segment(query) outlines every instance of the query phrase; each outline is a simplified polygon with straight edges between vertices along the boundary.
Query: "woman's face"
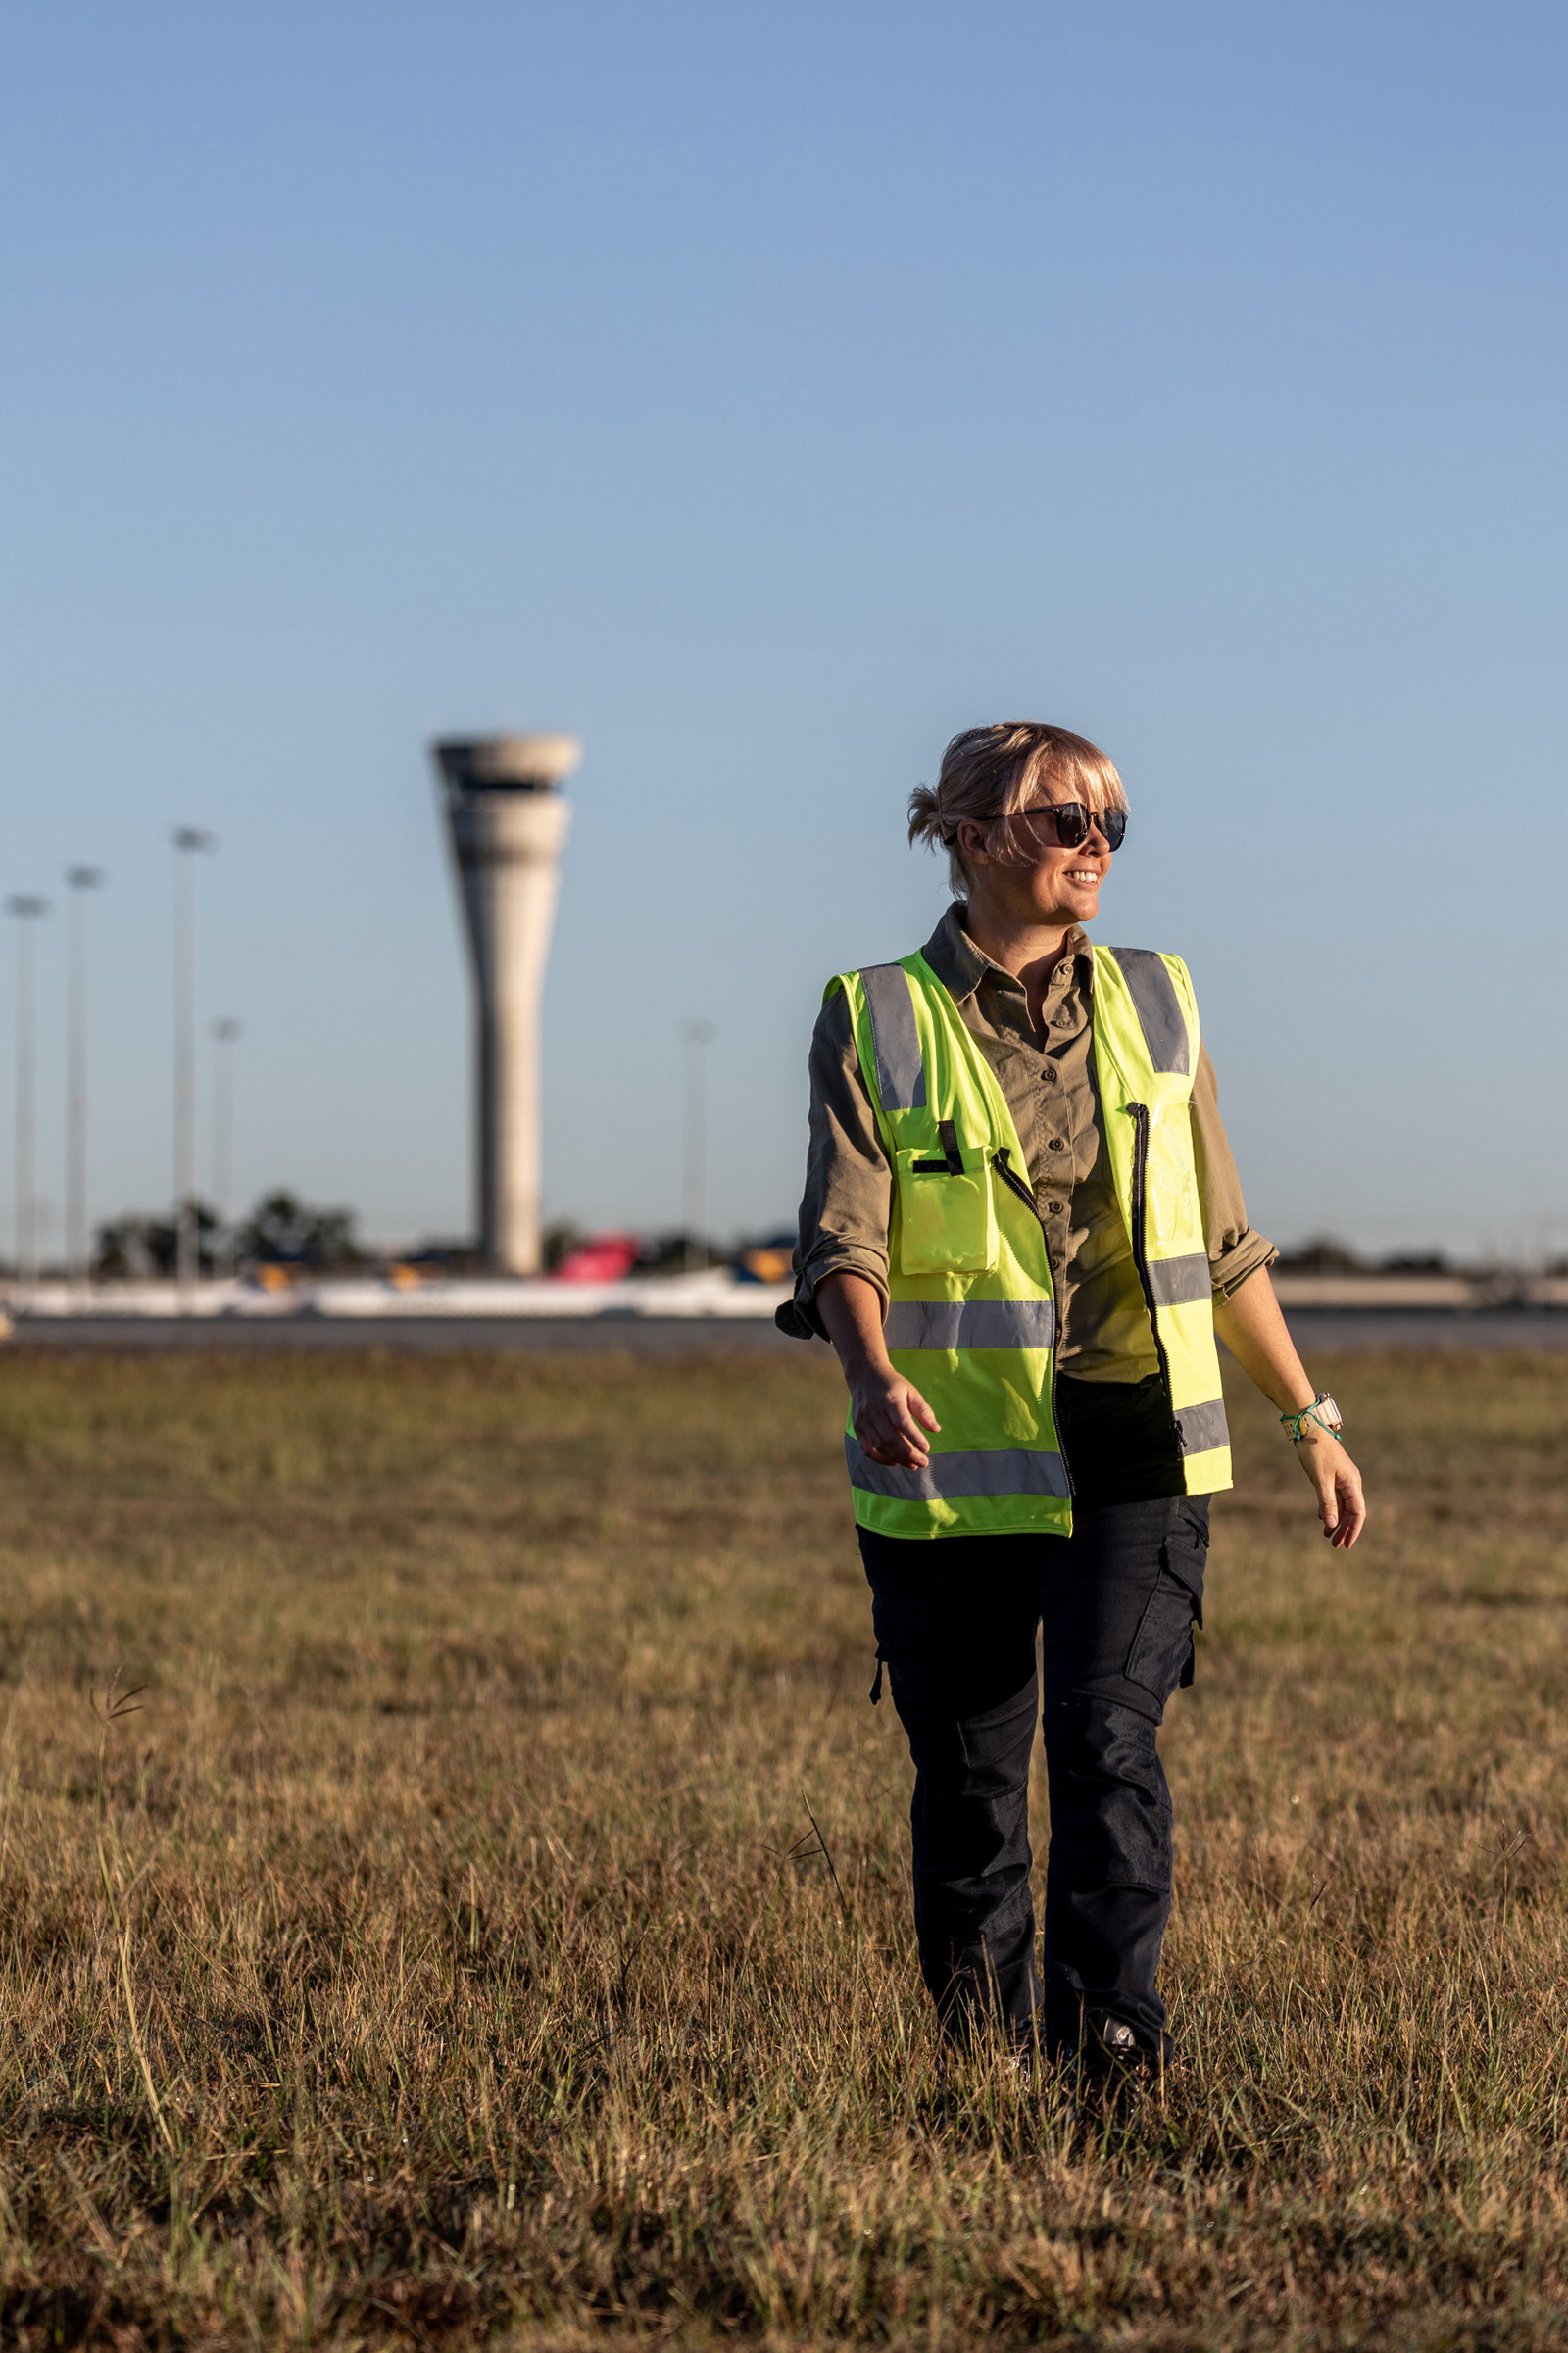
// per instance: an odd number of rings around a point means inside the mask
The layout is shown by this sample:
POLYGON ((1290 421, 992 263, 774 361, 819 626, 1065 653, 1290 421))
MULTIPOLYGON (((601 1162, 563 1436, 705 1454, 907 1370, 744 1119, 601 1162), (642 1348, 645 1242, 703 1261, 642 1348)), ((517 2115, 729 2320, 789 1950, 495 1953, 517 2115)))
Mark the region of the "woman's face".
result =
POLYGON ((1100 890, 1111 866, 1112 852, 1097 822, 1077 848, 1065 848, 1057 841, 1055 821, 1041 809, 1077 798, 1070 787, 1045 783, 1036 787, 1027 811, 1014 817, 1011 826, 1015 861, 994 858, 986 844, 994 840, 999 851, 1005 850, 995 823, 964 820, 957 836, 971 879, 970 901, 980 899, 995 913, 1016 922, 1087 924, 1097 915, 1100 890))

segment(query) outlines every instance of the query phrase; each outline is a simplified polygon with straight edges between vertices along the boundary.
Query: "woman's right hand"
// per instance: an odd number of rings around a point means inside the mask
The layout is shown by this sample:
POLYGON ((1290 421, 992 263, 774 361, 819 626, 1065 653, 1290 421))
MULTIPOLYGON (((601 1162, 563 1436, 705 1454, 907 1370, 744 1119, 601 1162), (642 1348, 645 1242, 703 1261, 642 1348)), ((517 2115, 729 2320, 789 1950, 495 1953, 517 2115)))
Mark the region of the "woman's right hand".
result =
POLYGON ((851 1414, 856 1436, 863 1451, 874 1461, 892 1467, 924 1467, 930 1457, 927 1432, 938 1433, 941 1425, 918 1390, 886 1359, 880 1366, 868 1364, 859 1369, 851 1383, 851 1414))
POLYGON ((923 1468, 930 1457, 927 1432, 937 1434, 941 1425, 915 1386, 894 1368, 883 1339, 883 1301, 877 1289, 862 1277, 842 1270, 825 1278, 817 1288, 816 1300, 821 1319, 839 1356, 851 1394, 851 1420, 858 1441, 871 1460, 890 1467, 923 1468))

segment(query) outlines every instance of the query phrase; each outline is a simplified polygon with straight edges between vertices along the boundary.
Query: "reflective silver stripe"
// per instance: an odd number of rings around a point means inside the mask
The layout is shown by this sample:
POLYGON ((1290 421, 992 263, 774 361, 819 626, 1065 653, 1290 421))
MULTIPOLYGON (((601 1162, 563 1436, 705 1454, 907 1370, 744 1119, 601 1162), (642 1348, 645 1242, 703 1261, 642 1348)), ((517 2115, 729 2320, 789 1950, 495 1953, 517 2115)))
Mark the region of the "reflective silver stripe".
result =
POLYGON ((1223 1397, 1178 1409, 1175 1415, 1180 1451, 1184 1456, 1229 1446, 1229 1433, 1223 1397))
POLYGON ((1070 1492, 1061 1454, 1039 1449, 1012 1448, 933 1454, 924 1468, 884 1466, 868 1459, 852 1434, 846 1432, 845 1450, 853 1487, 895 1499, 923 1502, 1025 1495, 1066 1497, 1070 1492))
POLYGON ((1051 1348, 1054 1338, 1054 1305, 1051 1299, 1032 1300, 895 1301, 888 1311, 883 1337, 889 1348, 954 1350, 971 1348, 1051 1348))
POLYGON ((1155 1071, 1185 1075, 1191 1070, 1189 1032, 1173 979, 1161 955, 1146 950, 1114 948, 1110 951, 1131 995, 1155 1071))
POLYGON ((1156 1304, 1170 1306, 1208 1301, 1212 1296, 1209 1261, 1204 1251, 1166 1259, 1148 1261, 1148 1273, 1151 1292, 1156 1304))
POLYGON ((859 976, 867 1001, 876 1053, 878 1093, 884 1111, 923 1108, 927 1102, 925 1078, 909 980, 902 966, 891 964, 863 968, 859 976))

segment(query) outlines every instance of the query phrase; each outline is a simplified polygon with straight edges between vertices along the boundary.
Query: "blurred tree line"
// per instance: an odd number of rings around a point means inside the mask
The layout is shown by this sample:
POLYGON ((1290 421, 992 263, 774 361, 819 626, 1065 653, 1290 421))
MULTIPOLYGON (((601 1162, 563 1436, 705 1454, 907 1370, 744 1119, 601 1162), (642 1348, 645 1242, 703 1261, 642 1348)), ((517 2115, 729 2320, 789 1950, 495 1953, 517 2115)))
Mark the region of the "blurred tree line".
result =
MULTIPOLYGON (((322 1207, 307 1203, 285 1189, 266 1194, 242 1223, 226 1228, 207 1202, 192 1202, 197 1234, 200 1272, 209 1276, 263 1265, 296 1266, 316 1272, 346 1271, 365 1265, 367 1258, 356 1238, 354 1211, 344 1207, 322 1207)), ((176 1273, 178 1231, 174 1218, 130 1214, 98 1227, 92 1271, 100 1279, 150 1279, 176 1273)))

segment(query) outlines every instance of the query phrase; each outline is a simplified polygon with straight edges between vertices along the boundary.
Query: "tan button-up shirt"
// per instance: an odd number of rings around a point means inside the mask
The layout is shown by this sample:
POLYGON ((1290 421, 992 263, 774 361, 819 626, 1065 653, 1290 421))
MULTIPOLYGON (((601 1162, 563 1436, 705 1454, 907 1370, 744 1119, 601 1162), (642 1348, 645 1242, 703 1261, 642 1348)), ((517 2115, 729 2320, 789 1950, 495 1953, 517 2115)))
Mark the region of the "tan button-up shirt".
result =
MULTIPOLYGON (((963 929, 964 907, 954 905, 923 951, 994 1072, 1018 1131, 1047 1240, 1059 1321, 1058 1368, 1083 1380, 1132 1382, 1159 1370, 1152 1332, 1110 1172, 1095 1072, 1091 1029, 1092 957, 1087 937, 1075 928, 1047 987, 1038 1030, 1030 1021, 1023 983, 989 960, 963 929)), ((886 1306, 893 1175, 858 1061, 847 999, 840 991, 818 1016, 810 1053, 810 1136, 796 1262, 795 1330, 821 1333, 814 1289, 831 1272, 853 1272, 875 1284, 886 1306)), ((1215 1074, 1206 1051, 1201 1049, 1190 1103, 1196 1165, 1213 1290, 1225 1297, 1277 1255, 1271 1243, 1249 1227, 1239 1177, 1218 1112, 1215 1074)))

